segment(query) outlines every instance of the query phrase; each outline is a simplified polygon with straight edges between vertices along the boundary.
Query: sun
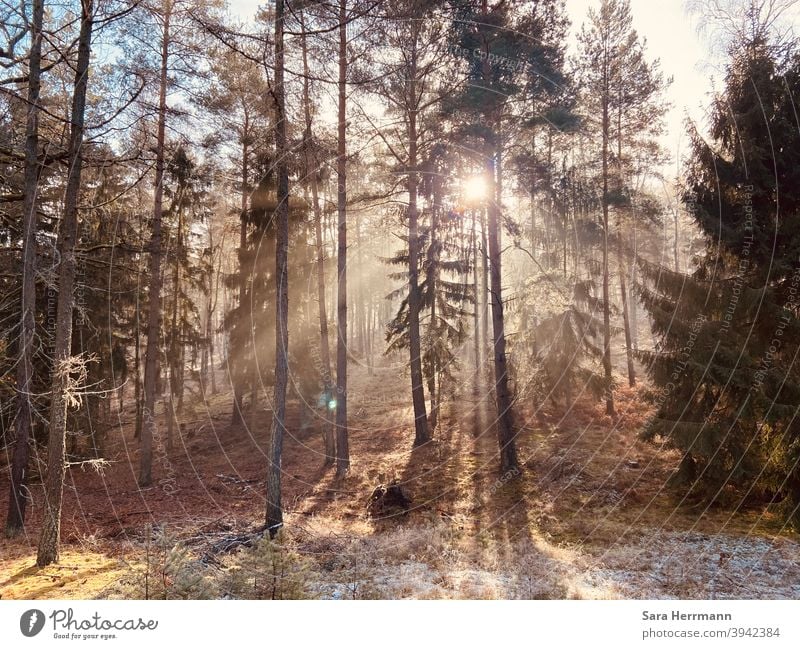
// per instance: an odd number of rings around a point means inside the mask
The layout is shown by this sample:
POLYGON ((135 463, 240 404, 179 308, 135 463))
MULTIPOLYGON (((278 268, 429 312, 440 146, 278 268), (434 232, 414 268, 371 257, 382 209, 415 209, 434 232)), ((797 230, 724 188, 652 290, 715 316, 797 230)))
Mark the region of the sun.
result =
POLYGON ((486 178, 481 175, 475 175, 464 179, 462 182, 462 193, 463 197, 467 202, 474 203, 479 202, 486 199, 488 194, 488 188, 486 178))

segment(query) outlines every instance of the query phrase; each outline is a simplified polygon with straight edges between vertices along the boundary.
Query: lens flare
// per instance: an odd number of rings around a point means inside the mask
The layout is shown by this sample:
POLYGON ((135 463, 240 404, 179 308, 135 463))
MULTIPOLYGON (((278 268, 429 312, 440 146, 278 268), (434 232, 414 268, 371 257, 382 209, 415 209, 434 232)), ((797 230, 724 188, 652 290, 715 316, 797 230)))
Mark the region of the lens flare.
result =
POLYGON ((465 200, 469 202, 479 202, 485 199, 488 194, 488 189, 486 179, 483 175, 476 175, 467 178, 462 181, 462 193, 465 200))

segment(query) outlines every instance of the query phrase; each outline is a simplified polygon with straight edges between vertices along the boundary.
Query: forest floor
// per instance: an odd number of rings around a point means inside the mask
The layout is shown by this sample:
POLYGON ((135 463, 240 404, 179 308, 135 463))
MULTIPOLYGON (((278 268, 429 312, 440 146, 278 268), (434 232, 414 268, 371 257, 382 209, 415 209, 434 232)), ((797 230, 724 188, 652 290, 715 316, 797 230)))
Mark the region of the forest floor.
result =
MULTIPOLYGON (((565 414, 549 404, 536 410, 522 400, 516 404, 521 475, 498 475, 498 453, 490 402, 466 387, 442 408, 434 442, 412 450, 412 416, 406 401, 408 379, 394 368, 376 368, 371 376, 364 370, 353 371, 349 400, 351 471, 343 481, 336 481, 332 470, 322 470, 322 416, 315 417, 305 428, 299 401, 290 400, 284 459, 285 544, 302 560, 303 596, 329 598, 800 598, 800 539, 783 528, 777 515, 762 507, 739 507, 734 493, 728 506, 711 507, 680 495, 667 483, 679 460, 676 453, 636 438, 650 411, 636 390, 618 390, 618 417, 613 421, 588 399, 565 414), (398 480, 412 500, 410 510, 386 516, 372 516, 367 507, 376 486, 398 480)), ((133 408, 123 409, 104 446, 110 464, 100 473, 78 465, 68 469, 62 533, 64 548, 60 564, 41 570, 34 567, 42 498, 41 484, 32 483, 33 502, 25 535, 0 542, 0 595, 3 599, 127 597, 137 594, 125 585, 140 566, 153 527, 182 542, 195 557, 206 556, 214 544, 255 528, 263 521, 265 456, 271 413, 263 409, 244 426, 230 425, 231 395, 218 393, 187 410, 184 431, 170 452, 157 448, 154 467, 155 487, 137 488, 138 449, 133 437, 133 408)), ((6 511, 7 475, 0 485, 0 511, 6 511)))

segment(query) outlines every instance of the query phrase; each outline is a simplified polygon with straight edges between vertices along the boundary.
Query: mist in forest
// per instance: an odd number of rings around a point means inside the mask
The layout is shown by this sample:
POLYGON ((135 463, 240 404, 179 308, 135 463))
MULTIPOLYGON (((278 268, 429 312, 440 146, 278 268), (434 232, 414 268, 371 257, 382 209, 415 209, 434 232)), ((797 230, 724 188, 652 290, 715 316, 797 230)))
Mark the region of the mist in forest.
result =
MULTIPOLYGON (((709 598, 789 598, 797 596, 796 535, 800 519, 800 392, 799 139, 800 52, 795 31, 797 0, 650 3, 630 0, 240 2, 217 0, 32 0, 0 5, 0 501, 9 560, 2 573, 122 556, 146 557, 144 574, 130 568, 73 594, 130 598, 709 598), (699 579, 667 577, 676 565, 694 561, 699 579), (758 566, 766 556, 783 572, 767 584, 758 566), (151 579, 153 547, 162 548, 161 586, 151 579), (713 563, 727 577, 725 586, 706 576, 713 563)), ((33 581, 0 580, 13 599, 39 592, 33 581)))

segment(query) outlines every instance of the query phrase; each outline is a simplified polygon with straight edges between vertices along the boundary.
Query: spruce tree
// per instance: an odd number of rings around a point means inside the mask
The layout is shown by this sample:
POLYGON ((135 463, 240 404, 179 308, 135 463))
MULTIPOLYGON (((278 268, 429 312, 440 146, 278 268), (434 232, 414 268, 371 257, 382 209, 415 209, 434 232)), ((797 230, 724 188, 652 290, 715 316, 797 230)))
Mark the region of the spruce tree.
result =
POLYGON ((657 387, 658 412, 642 433, 648 439, 660 434, 684 453, 676 479, 689 482, 690 488, 715 500, 731 488, 741 489, 741 499, 756 497, 783 501, 796 526, 800 501, 800 442, 797 416, 800 388, 796 357, 800 349, 800 263, 800 201, 800 139, 793 100, 800 90, 800 56, 772 45, 761 30, 752 30, 755 35, 732 44, 723 90, 713 103, 709 141, 693 130, 692 148, 682 200, 705 238, 705 249, 694 271, 686 276, 639 260, 645 280, 639 290, 660 342, 654 351, 641 354, 657 387))

